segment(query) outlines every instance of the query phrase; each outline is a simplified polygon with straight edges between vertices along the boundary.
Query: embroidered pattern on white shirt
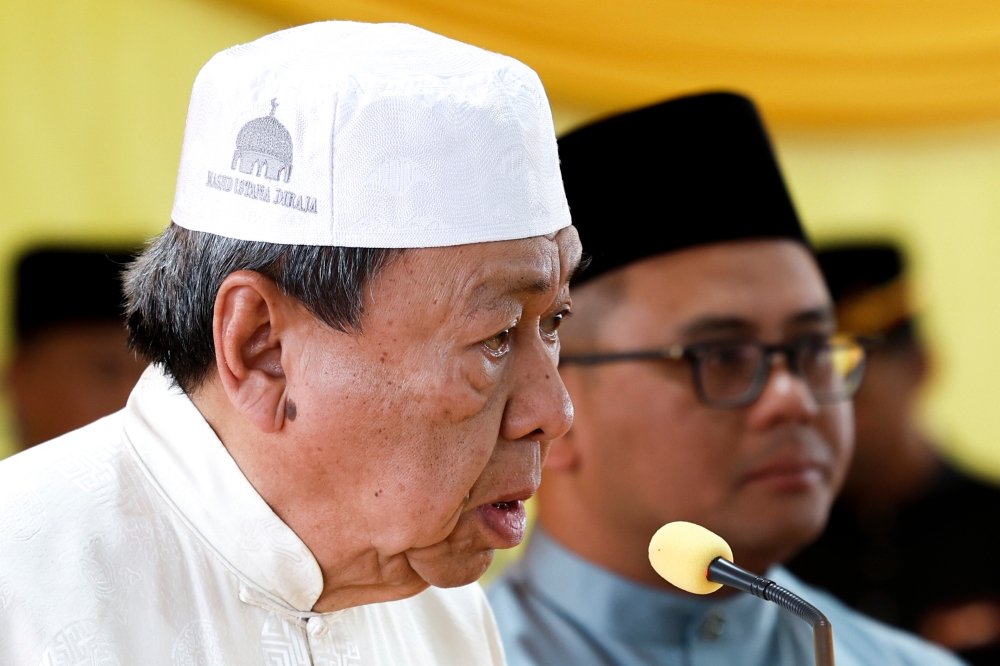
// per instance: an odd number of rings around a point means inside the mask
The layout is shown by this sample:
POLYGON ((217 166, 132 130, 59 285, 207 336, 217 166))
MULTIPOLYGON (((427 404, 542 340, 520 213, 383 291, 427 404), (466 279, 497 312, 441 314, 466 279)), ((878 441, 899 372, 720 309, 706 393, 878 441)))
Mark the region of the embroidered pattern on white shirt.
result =
POLYGON ((301 628, 270 612, 265 620, 261 633, 261 645, 264 657, 264 661, 267 666, 313 666, 309 653, 309 648, 306 642, 301 628))
POLYGON ((173 666, 226 666, 226 663, 217 629, 212 623, 201 621, 192 621, 186 625, 174 643, 172 651, 172 660, 173 666))
POLYGON ((88 494, 101 496, 113 493, 116 488, 114 481, 114 471, 112 460, 114 453, 112 449, 100 449, 89 455, 78 455, 67 458, 59 463, 58 470, 77 487, 88 494))
POLYGON ((103 635, 97 622, 92 620, 84 620, 70 624, 58 632, 43 652, 41 666, 121 666, 103 635))
POLYGON ((143 577, 139 571, 127 566, 113 566, 100 539, 95 537, 90 542, 80 563, 85 578, 91 585, 99 598, 105 601, 113 612, 115 618, 123 627, 129 622, 128 601, 131 590, 143 577))
POLYGON ((18 541, 27 541, 33 538, 42 528, 46 516, 45 505, 36 493, 28 493, 14 499, 14 500, 0 510, 0 535, 18 541))

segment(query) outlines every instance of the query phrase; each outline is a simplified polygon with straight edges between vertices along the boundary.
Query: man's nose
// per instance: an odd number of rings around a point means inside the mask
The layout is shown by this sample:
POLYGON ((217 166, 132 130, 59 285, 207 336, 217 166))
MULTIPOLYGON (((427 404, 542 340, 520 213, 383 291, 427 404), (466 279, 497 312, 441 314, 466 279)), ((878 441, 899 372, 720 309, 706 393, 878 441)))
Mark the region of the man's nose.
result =
POLYGON ((766 429, 782 423, 794 422, 807 423, 818 417, 820 413, 820 406, 803 378, 792 372, 786 360, 781 357, 773 359, 771 370, 766 384, 760 396, 750 409, 750 426, 756 429, 766 429))
POLYGON ((534 344, 515 351, 510 395, 504 412, 500 436, 508 440, 528 439, 540 441, 553 440, 565 434, 573 423, 573 408, 569 395, 557 369, 557 357, 553 350, 537 339, 534 344))

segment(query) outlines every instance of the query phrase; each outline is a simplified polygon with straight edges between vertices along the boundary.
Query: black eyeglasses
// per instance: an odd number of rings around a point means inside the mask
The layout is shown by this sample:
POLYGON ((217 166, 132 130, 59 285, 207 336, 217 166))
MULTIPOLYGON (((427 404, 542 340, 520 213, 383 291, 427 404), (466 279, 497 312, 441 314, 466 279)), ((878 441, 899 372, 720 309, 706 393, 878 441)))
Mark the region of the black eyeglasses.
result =
POLYGON ((714 408, 735 408, 750 405, 758 399, 766 386, 775 356, 784 358, 791 372, 805 382, 818 403, 827 404, 849 399, 857 392, 864 374, 868 348, 873 340, 844 335, 805 337, 787 344, 768 345, 758 341, 722 341, 673 346, 661 349, 562 356, 559 364, 594 365, 615 362, 654 360, 665 361, 687 361, 692 365, 695 390, 702 404, 714 408))

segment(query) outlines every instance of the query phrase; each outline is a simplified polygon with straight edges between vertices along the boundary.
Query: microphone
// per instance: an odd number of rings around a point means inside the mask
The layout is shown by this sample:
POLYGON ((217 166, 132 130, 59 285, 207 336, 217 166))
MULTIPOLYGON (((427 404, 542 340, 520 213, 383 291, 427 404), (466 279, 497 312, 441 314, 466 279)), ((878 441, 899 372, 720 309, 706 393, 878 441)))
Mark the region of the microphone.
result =
POLYGON ((822 612, 793 593, 770 580, 744 570, 734 564, 732 550, 724 539, 703 527, 689 522, 678 521, 666 524, 655 533, 650 542, 648 554, 650 562, 656 572, 675 587, 693 594, 709 594, 726 585, 774 603, 809 623, 813 627, 814 637, 815 661, 817 666, 834 666, 834 651, 832 625, 822 612))

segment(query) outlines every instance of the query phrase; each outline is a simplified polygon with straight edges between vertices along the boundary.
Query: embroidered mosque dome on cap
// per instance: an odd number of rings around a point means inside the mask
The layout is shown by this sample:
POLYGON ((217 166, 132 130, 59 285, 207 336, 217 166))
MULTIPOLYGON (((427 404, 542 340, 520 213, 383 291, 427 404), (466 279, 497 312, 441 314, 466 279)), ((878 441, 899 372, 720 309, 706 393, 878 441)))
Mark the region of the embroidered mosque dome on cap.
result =
POLYGON ((176 224, 194 230, 243 239, 277 243, 366 247, 430 247, 524 238, 552 233, 570 224, 550 108, 538 75, 520 62, 407 25, 327 22, 297 27, 219 53, 206 64, 195 81, 190 102, 172 217, 176 224))
POLYGON ((241 173, 256 173, 272 180, 279 180, 283 170, 285 183, 289 180, 291 171, 293 152, 291 136, 285 128, 274 116, 277 100, 271 99, 271 115, 253 119, 245 124, 238 133, 236 141, 236 150, 233 157, 233 169, 238 166, 241 173))

